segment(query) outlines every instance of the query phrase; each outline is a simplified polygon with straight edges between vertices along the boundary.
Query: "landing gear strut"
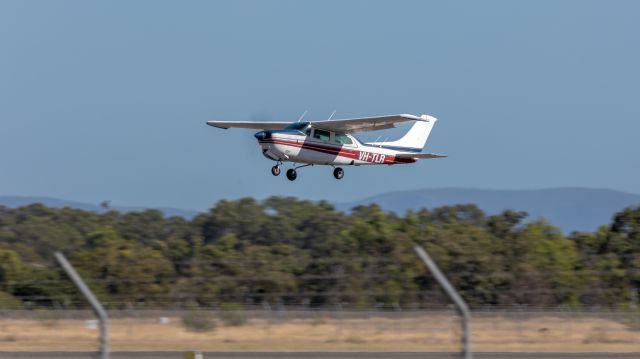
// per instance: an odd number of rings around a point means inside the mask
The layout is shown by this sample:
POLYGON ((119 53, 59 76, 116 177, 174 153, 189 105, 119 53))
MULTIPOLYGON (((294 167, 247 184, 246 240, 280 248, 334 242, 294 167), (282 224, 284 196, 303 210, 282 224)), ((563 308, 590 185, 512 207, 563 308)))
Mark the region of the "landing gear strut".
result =
POLYGON ((334 169, 333 174, 336 179, 342 179, 344 176, 344 170, 342 168, 338 167, 334 169))

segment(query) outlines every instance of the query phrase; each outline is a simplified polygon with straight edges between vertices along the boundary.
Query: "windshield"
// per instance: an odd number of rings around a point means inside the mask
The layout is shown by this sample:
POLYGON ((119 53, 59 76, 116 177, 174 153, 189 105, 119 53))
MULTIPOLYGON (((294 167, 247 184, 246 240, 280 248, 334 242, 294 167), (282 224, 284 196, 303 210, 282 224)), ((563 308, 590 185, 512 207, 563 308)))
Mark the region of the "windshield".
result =
POLYGON ((293 123, 287 126, 285 129, 291 130, 295 130, 303 132, 310 124, 309 122, 295 122, 297 123, 293 123))

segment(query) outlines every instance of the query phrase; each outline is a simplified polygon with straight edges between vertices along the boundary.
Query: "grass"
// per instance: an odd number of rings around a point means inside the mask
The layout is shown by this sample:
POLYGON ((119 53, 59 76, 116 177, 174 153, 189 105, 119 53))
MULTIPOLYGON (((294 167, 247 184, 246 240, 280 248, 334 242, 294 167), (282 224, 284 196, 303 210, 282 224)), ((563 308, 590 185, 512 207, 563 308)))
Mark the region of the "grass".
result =
POLYGON ((183 314, 181 318, 183 327, 190 331, 197 332, 206 332, 213 331, 217 327, 217 323, 211 311, 199 310, 186 310, 183 314))
MULTIPOLYGON (((372 317, 356 319, 315 318, 282 320, 250 319, 242 326, 220 325, 215 331, 203 333, 190 331, 184 328, 179 317, 170 318, 169 323, 162 324, 158 319, 131 318, 110 320, 110 344, 113 351, 183 350, 222 351, 446 351, 457 351, 459 347, 459 322, 451 315, 440 313, 419 313, 401 318, 372 317)), ((640 335, 623 323, 612 319, 593 317, 571 317, 545 314, 516 317, 492 313, 474 317, 472 324, 472 343, 474 351, 523 352, 640 352, 640 335)), ((0 319, 0 351, 77 351, 96 350, 98 346, 98 330, 86 329, 84 320, 58 319, 54 324, 36 319, 0 319)))

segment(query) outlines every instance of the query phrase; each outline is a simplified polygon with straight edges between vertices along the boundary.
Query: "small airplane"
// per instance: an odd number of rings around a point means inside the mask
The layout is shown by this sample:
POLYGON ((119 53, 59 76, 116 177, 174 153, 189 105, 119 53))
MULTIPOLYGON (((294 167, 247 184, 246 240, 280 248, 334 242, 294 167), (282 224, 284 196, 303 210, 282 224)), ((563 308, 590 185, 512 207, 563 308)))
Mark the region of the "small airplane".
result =
POLYGON ((294 162, 294 167, 287 170, 286 175, 291 182, 297 178, 297 170, 303 167, 317 165, 328 165, 334 168, 333 174, 336 179, 343 179, 344 171, 339 165, 388 165, 413 163, 420 159, 440 158, 448 156, 421 152, 437 119, 425 114, 418 116, 407 114, 335 120, 301 122, 303 115, 297 122, 251 122, 207 121, 208 125, 224 129, 235 128, 256 129, 261 130, 254 134, 265 157, 277 163, 270 169, 274 176, 280 175, 283 162, 294 162), (415 122, 405 135, 398 140, 385 142, 362 142, 353 136, 354 133, 381 130, 393 128, 399 123, 414 121, 415 122))

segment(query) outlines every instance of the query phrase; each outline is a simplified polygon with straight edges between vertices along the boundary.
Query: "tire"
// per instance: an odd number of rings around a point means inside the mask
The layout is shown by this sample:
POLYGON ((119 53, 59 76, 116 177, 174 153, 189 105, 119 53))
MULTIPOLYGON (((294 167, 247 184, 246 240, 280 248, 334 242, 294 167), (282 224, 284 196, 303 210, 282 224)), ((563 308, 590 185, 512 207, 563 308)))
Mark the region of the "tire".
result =
POLYGON ((276 165, 271 168, 271 173, 275 176, 279 176, 281 172, 281 171, 280 167, 276 165))
POLYGON ((297 172, 293 169, 288 169, 286 173, 287 178, 291 181, 294 181, 297 177, 297 172))
POLYGON ((344 170, 342 168, 338 167, 334 169, 333 174, 336 179, 342 179, 344 176, 344 170))

